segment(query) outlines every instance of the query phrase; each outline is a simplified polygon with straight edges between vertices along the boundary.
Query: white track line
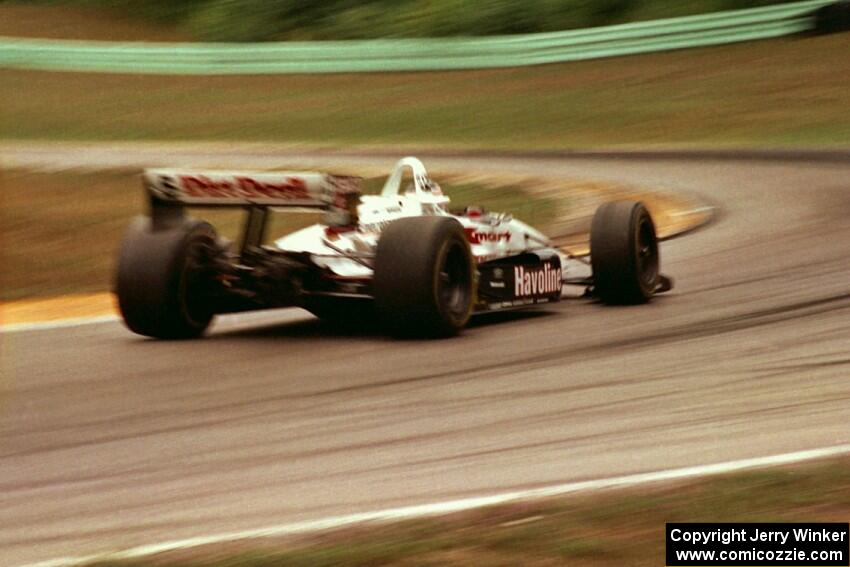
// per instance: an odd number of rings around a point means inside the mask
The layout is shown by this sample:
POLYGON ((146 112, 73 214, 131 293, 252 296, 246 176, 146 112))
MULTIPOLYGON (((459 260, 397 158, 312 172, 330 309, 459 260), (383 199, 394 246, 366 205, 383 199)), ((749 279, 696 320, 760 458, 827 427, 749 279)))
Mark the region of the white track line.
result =
POLYGON ((770 456, 753 458, 609 478, 560 484, 540 488, 508 492, 492 495, 381 510, 294 523, 274 525, 264 528, 177 540, 140 546, 108 554, 59 558, 26 565, 21 567, 70 567, 101 561, 135 559, 161 553, 232 541, 300 534, 344 527, 369 522, 386 522, 440 515, 523 500, 544 498, 585 491, 629 487, 644 484, 707 476, 769 466, 773 466, 842 455, 850 453, 850 443, 829 447, 770 456))
POLYGON ((50 321, 46 321, 27 323, 21 323, 5 325, 0 325, 0 333, 47 330, 53 329, 78 327, 82 326, 119 320, 118 315, 104 315, 102 316, 73 318, 50 321))

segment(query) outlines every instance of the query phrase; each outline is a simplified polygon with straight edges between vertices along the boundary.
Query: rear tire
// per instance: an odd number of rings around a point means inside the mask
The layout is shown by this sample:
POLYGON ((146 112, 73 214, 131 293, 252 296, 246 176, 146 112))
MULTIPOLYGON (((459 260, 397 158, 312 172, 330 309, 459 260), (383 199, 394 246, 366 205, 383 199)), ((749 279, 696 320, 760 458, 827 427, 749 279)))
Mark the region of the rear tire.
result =
POLYGON ((439 337, 455 335, 464 327, 470 318, 474 302, 475 269, 470 247, 462 227, 455 219, 436 216, 424 216, 398 219, 384 229, 379 240, 375 258, 373 288, 378 318, 390 332, 396 335, 439 337))
POLYGON ((660 262, 655 226, 649 213, 641 202, 625 200, 602 204, 595 212, 591 226, 590 247, 595 295, 605 304, 634 304, 645 303, 652 297, 659 286, 660 262))
POLYGON ((153 231, 150 217, 137 217, 132 222, 125 235, 120 248, 117 268, 116 289, 121 314, 128 328, 138 334, 161 339, 186 339, 200 336, 210 324, 214 314, 212 307, 203 292, 210 279, 205 262, 215 245, 216 234, 211 224, 190 218, 177 227, 153 231))

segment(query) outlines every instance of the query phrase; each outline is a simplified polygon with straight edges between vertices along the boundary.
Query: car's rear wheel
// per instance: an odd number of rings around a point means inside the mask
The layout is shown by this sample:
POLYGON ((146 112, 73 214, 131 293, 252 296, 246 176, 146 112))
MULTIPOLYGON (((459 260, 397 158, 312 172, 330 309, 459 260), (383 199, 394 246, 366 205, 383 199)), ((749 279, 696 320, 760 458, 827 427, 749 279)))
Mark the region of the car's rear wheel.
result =
POLYGON ((380 321, 394 334, 420 336, 447 336, 455 334, 466 325, 471 315, 474 302, 475 269, 472 255, 462 227, 455 219, 435 216, 400 218, 383 229, 378 245, 375 258, 373 288, 375 304, 380 321))
POLYGON ((647 302, 659 288, 660 274, 660 260, 658 243, 654 223, 645 206, 638 201, 624 200, 602 204, 596 211, 592 220, 590 249, 595 295, 608 304, 635 304, 647 302))
POLYGON ((209 258, 215 249, 216 233, 209 223, 189 218, 177 227, 154 230, 149 217, 137 217, 130 225, 120 247, 117 270, 116 291, 120 310, 125 323, 134 333, 162 339, 185 339, 200 336, 210 324, 214 314, 207 292, 210 282, 209 258))

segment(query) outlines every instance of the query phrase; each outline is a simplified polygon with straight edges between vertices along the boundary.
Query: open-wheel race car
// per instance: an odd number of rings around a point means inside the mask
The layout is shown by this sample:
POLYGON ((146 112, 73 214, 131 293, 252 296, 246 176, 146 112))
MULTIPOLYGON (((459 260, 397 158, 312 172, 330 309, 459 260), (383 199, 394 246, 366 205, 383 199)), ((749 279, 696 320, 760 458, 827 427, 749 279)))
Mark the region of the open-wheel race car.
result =
POLYGON ((618 201, 601 204, 592 219, 590 239, 590 276, 572 276, 579 266, 586 272, 586 262, 555 247, 547 236, 508 214, 487 212, 477 206, 450 212, 448 199, 417 158, 400 159, 378 195, 362 195, 360 178, 313 172, 241 172, 147 169, 143 176, 151 213, 134 219, 120 246, 115 286, 121 313, 127 326, 137 334, 164 339, 200 337, 216 314, 294 306, 303 307, 322 319, 340 322, 376 323, 395 335, 446 336, 459 332, 474 313, 521 308, 560 300, 564 284, 584 286, 587 294, 609 304, 638 304, 671 287, 670 279, 660 275, 658 244, 654 224, 645 206, 637 201, 618 201), (218 236, 210 223, 187 216, 186 207, 237 207, 247 211, 238 247, 218 236), (320 211, 322 221, 265 244, 269 211, 320 211))

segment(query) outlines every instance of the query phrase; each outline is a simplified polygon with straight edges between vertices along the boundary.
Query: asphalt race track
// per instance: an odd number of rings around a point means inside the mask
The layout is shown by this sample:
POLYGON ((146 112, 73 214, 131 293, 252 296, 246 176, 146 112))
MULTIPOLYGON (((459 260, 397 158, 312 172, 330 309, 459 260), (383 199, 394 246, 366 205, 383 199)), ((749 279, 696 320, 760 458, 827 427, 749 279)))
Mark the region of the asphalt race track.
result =
MULTIPOLYGON (((557 483, 825 447, 850 441, 850 160, 641 159, 576 157, 566 158, 429 158, 425 165, 605 179, 690 192, 721 208, 714 225, 662 245, 662 269, 676 279, 677 289, 646 306, 613 308, 573 298, 538 312, 480 320, 457 340, 397 341, 376 335, 335 332, 300 310, 287 310, 221 320, 207 339, 176 344, 137 338, 117 323, 1 334, 0 436, 0 565, 12 565, 187 537, 557 483)), ((17 156, 21 164, 75 159, 47 154, 17 156)), ((391 166, 393 158, 337 157, 333 159, 391 166)), ((167 161, 137 154, 128 160, 167 161)))

